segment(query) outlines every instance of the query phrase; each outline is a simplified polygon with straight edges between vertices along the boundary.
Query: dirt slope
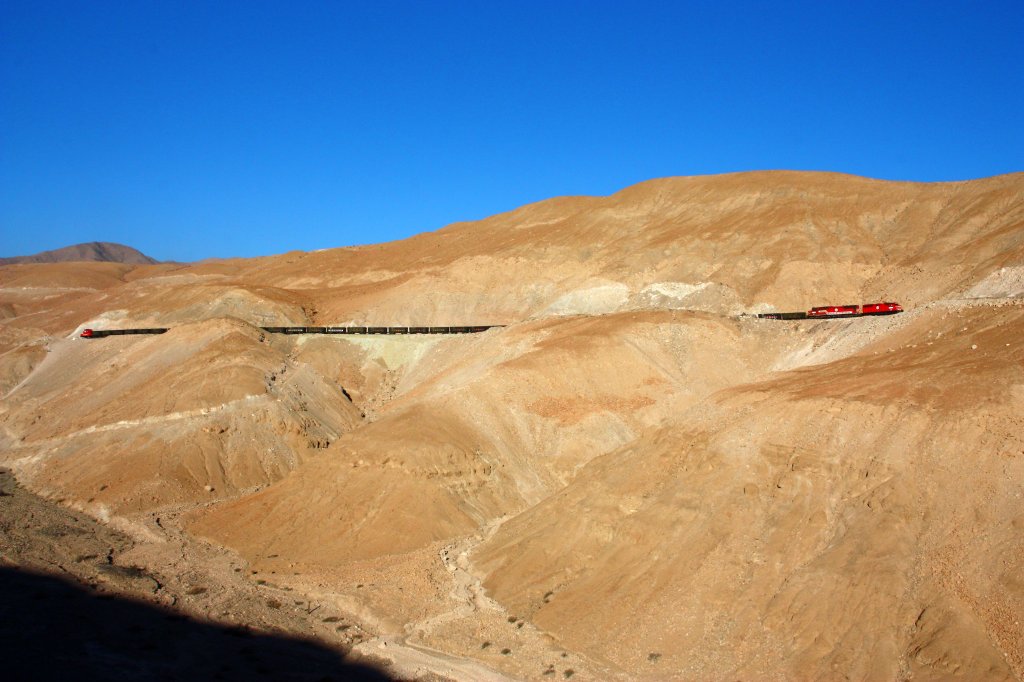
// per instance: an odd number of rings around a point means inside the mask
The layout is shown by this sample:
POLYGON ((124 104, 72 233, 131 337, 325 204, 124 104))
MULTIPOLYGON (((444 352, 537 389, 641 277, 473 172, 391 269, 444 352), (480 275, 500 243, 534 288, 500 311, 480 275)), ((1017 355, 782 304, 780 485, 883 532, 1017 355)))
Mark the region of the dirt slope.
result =
POLYGON ((365 635, 357 650, 388 658, 404 676, 440 674, 465 679, 725 679, 1023 678, 1024 532, 1024 173, 963 183, 889 183, 842 175, 781 172, 654 180, 606 197, 564 197, 392 244, 190 265, 21 265, 0 267, 0 459, 24 484, 151 543, 212 542, 231 549, 266 582, 346 614, 365 635), (260 326, 313 324, 508 324, 475 336, 339 337, 270 336, 260 326), (899 300, 909 311, 893 317, 789 322, 758 320, 738 313, 879 300, 899 300), (171 326, 162 336, 78 340, 80 328, 171 326), (177 518, 189 534, 167 536, 155 519, 177 518))
POLYGON ((939 314, 925 316, 904 332, 907 341, 946 331, 941 340, 889 348, 877 344, 854 357, 723 391, 667 428, 591 462, 565 489, 511 521, 478 550, 476 560, 494 597, 567 643, 635 671, 644 669, 649 653, 661 654, 649 672, 678 671, 688 677, 839 676, 874 679, 909 676, 942 678, 966 670, 990 679, 1020 676, 1024 636, 1017 614, 1024 612, 1021 483, 1024 479, 1024 348, 1024 310, 1018 306, 995 315, 976 310, 943 324, 939 314), (607 627, 627 621, 630 628, 607 627))
POLYGON ((361 421, 361 414, 334 383, 294 363, 261 332, 237 321, 215 320, 181 327, 158 337, 113 337, 113 343, 95 344, 72 338, 52 343, 44 360, 8 394, 2 421, 8 435, 7 455, 14 460, 19 473, 50 494, 69 497, 99 516, 157 508, 170 503, 218 499, 277 480, 361 421))

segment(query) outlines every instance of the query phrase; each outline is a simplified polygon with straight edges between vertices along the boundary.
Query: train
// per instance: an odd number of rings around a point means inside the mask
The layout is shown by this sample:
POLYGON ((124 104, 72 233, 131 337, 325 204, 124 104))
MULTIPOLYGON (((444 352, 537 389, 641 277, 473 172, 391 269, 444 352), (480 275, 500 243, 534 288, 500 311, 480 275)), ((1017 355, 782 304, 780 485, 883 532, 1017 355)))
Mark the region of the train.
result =
MULTIPOLYGON (((493 328, 503 327, 505 325, 477 325, 471 326, 396 327, 330 326, 260 327, 264 331, 269 333, 290 334, 386 335, 431 334, 466 334, 483 332, 493 328)), ((805 312, 777 312, 756 314, 757 318, 782 320, 855 317, 881 315, 889 315, 903 312, 903 308, 898 302, 878 302, 859 305, 838 305, 814 307, 805 312)), ((110 329, 106 330, 86 328, 80 334, 80 338, 93 339, 117 335, 164 334, 168 328, 110 329)))
MULTIPOLYGON (((396 335, 419 334, 466 334, 483 332, 503 325, 476 325, 472 326, 395 327, 335 326, 328 327, 312 326, 286 327, 260 327, 264 331, 269 333, 292 334, 332 334, 355 335, 396 335)), ((167 332, 168 328, 149 328, 104 330, 88 328, 81 331, 80 338, 93 339, 116 335, 161 334, 167 332)))
POLYGON ((101 330, 96 330, 88 328, 81 332, 80 337, 89 339, 94 338, 100 338, 108 336, 117 335, 157 334, 161 334, 166 332, 167 328, 149 328, 127 329, 101 330))
POLYGON ((806 312, 768 313, 757 314, 757 318, 768 319, 780 319, 784 320, 799 319, 839 318, 896 314, 903 312, 903 308, 899 303, 886 301, 874 303, 823 306, 813 307, 806 312))

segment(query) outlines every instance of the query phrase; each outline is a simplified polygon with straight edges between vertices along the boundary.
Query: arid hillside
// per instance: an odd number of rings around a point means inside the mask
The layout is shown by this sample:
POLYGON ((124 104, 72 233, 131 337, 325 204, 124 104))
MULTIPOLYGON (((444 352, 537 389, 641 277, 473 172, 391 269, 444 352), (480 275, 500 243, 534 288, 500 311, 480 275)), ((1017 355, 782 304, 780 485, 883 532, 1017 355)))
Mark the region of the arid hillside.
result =
POLYGON ((124 245, 108 242, 89 242, 38 253, 33 255, 0 258, 0 265, 5 265, 19 263, 54 263, 80 261, 113 262, 132 264, 153 264, 157 261, 135 249, 124 245))
POLYGON ((133 556, 144 569, 166 573, 165 557, 233 551, 230 575, 209 567, 206 584, 247 584, 276 606, 324 604, 340 615, 315 632, 328 643, 388 661, 396 677, 468 679, 1024 679, 1024 261, 1024 173, 961 183, 893 183, 835 174, 767 172, 653 180, 605 197, 566 197, 390 244, 193 264, 23 264, 0 267, 0 459, 28 489, 102 521, 140 543, 133 556), (340 336, 271 334, 262 326, 311 325, 507 325, 469 336, 340 336), (883 300, 902 302, 904 314, 839 320, 766 320, 748 313, 883 300), (170 327, 165 335, 80 339, 82 328, 170 327))

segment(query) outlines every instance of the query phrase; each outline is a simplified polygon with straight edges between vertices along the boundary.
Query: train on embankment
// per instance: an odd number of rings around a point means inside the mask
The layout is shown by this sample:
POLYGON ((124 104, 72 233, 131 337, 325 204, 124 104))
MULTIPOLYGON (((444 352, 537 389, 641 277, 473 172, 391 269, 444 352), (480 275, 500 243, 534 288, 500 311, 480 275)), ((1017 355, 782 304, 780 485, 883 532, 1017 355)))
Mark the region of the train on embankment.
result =
MULTIPOLYGON (((286 326, 260 327, 264 332, 291 335, 302 334, 355 335, 414 335, 437 334, 464 334, 479 333, 506 325, 475 325, 471 326, 387 326, 380 327, 356 326, 286 326)), ((777 312, 756 314, 756 318, 784 320, 807 319, 829 319, 894 314, 903 312, 902 306, 895 302, 880 302, 857 305, 819 306, 804 312, 777 312)), ((93 339, 119 335, 131 335, 164 334, 169 328, 105 329, 107 330, 87 328, 80 333, 81 338, 93 339)))
MULTIPOLYGON (((466 334, 482 332, 506 325, 477 325, 473 326, 448 326, 416 327, 393 326, 381 327, 351 326, 330 326, 260 327, 264 331, 269 333, 292 334, 374 335, 446 334, 466 334)), ((109 329, 105 330, 88 328, 81 332, 80 337, 91 339, 120 335, 153 334, 161 334, 167 332, 169 328, 109 329)))
POLYGON ((873 303, 825 306, 814 307, 805 312, 760 313, 755 316, 764 319, 794 320, 799 319, 828 319, 897 314, 903 312, 903 307, 897 302, 879 302, 873 303))

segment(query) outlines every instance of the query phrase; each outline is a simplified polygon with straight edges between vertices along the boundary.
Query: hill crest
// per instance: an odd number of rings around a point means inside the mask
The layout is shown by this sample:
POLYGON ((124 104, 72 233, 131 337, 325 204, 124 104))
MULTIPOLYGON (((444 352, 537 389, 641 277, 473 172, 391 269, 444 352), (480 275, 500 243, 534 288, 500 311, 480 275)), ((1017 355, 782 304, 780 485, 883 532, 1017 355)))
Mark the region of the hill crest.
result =
POLYGON ((41 252, 31 255, 0 258, 0 265, 27 263, 49 263, 82 261, 97 262, 112 262, 139 265, 156 264, 158 261, 129 246, 110 242, 86 242, 65 247, 41 252))

